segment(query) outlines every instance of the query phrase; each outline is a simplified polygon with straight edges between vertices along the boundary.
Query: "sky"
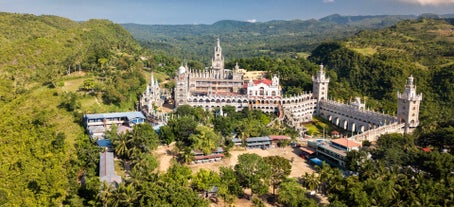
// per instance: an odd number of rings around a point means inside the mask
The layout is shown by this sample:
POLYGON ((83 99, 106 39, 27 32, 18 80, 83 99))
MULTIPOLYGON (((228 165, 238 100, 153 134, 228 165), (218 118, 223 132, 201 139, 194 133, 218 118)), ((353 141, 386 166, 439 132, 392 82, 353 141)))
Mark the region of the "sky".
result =
POLYGON ((255 22, 264 22, 273 20, 318 19, 332 14, 351 15, 400 15, 429 13, 442 14, 454 13, 454 0, 0 0, 0 12, 25 13, 40 15, 56 15, 79 21, 84 21, 90 19, 108 19, 116 23, 159 24, 211 24, 221 20, 235 20, 255 22))

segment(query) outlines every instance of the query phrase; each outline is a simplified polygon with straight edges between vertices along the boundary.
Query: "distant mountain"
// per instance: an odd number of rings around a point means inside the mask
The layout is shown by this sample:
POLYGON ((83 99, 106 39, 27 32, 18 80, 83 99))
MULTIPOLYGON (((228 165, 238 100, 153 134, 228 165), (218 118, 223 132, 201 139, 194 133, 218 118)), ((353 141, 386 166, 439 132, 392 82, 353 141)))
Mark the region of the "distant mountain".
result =
POLYGON ((362 22, 367 23, 365 22, 370 22, 371 24, 377 20, 387 22, 386 20, 388 20, 388 22, 393 22, 397 20, 398 21, 406 19, 415 19, 418 17, 414 15, 376 15, 356 16, 343 16, 338 14, 334 14, 320 19, 320 21, 327 22, 332 22, 340 24, 357 24, 358 22, 362 22))
POLYGON ((360 31, 366 29, 377 29, 391 26, 402 20, 409 19, 416 19, 418 16, 410 15, 390 15, 368 16, 342 16, 338 14, 334 14, 320 19, 282 21, 280 20, 253 23, 241 21, 227 20, 223 20, 210 25, 203 24, 199 25, 152 25, 122 24, 138 40, 145 46, 155 50, 161 50, 174 55, 187 59, 200 59, 211 55, 211 49, 217 37, 220 37, 222 45, 225 49, 228 58, 235 58, 262 55, 276 56, 294 54, 300 52, 309 52, 322 42, 328 40, 342 39, 351 36, 360 31))

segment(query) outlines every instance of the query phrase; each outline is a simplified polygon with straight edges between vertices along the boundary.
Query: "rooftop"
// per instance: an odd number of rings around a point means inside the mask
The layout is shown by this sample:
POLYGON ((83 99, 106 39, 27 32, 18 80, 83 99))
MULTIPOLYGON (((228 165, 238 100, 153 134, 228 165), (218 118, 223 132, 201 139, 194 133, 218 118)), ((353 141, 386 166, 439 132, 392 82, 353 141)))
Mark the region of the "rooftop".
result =
POLYGON ((269 135, 269 139, 270 138, 273 140, 286 140, 290 139, 290 137, 283 135, 269 135))
POLYGON ((102 152, 100 153, 99 170, 99 174, 100 180, 101 182, 105 181, 110 184, 114 182, 119 183, 121 182, 121 177, 115 174, 114 165, 114 156, 112 152, 109 152, 105 151, 107 152, 102 152))
POLYGON ((266 136, 264 137, 251 137, 246 139, 246 142, 251 142, 266 141, 271 141, 270 137, 266 136))
POLYGON ((254 80, 254 85, 257 85, 261 83, 268 85, 271 85, 272 83, 272 81, 268 79, 264 78, 258 80, 254 80))
POLYGON ((346 139, 347 138, 341 138, 337 139, 332 139, 331 142, 344 147, 348 148, 357 147, 361 147, 362 145, 362 144, 355 141, 346 139))
POLYGON ((145 119, 145 117, 141 112, 137 111, 134 111, 130 112, 118 112, 110 113, 92 114, 86 114, 83 116, 87 119, 97 119, 114 118, 125 117, 129 120, 131 120, 135 118, 138 118, 145 119))

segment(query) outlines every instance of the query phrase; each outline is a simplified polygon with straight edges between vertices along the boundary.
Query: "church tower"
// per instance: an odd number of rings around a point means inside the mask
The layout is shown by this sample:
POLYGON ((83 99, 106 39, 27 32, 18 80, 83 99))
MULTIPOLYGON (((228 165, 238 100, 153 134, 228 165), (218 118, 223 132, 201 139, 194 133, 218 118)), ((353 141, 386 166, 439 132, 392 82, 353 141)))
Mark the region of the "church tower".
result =
POLYGON ((312 75, 313 87, 313 95, 315 99, 317 99, 318 102, 322 100, 327 100, 328 94, 328 86, 330 79, 326 77, 324 69, 324 67, 321 63, 320 68, 321 69, 317 72, 315 77, 313 76, 312 75))
POLYGON ((416 87, 414 84, 414 77, 410 76, 407 81, 404 92, 402 93, 398 92, 397 95, 398 101, 397 116, 400 122, 405 124, 405 132, 408 132, 408 129, 417 127, 419 124, 419 111, 420 103, 422 99, 422 94, 416 94, 416 87))
POLYGON ((187 103, 187 99, 189 91, 189 74, 187 66, 185 66, 181 65, 178 69, 178 73, 176 77, 175 84, 174 95, 175 105, 176 107, 187 103))
POLYGON ((216 46, 214 49, 214 56, 212 59, 212 66, 211 66, 214 71, 215 72, 218 79, 223 79, 224 77, 224 58, 222 54, 222 49, 220 45, 220 41, 218 37, 216 46))

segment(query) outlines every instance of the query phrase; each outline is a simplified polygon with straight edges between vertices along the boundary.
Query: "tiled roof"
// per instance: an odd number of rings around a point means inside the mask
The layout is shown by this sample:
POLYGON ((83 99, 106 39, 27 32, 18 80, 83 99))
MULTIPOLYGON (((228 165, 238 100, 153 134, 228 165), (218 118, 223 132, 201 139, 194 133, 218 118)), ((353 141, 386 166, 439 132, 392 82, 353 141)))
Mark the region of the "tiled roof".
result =
POLYGON ((269 137, 273 140, 286 140, 290 139, 290 137, 283 135, 269 135, 269 137))
POLYGON ((332 139, 331 142, 347 148, 356 147, 360 147, 363 146, 359 143, 355 141, 346 139, 345 138, 341 138, 339 139, 332 139))
POLYGON ((113 118, 125 117, 129 120, 133 120, 131 119, 138 118, 145 119, 144 115, 141 112, 135 111, 131 112, 119 112, 111 113, 93 114, 86 114, 84 115, 86 119, 96 119, 113 118))
POLYGON ((258 80, 254 80, 254 85, 256 85, 262 83, 267 85, 271 85, 272 83, 272 81, 268 79, 264 78, 258 80))
POLYGON ((307 147, 301 147, 300 149, 305 152, 309 154, 310 154, 310 155, 315 153, 313 150, 307 147))

